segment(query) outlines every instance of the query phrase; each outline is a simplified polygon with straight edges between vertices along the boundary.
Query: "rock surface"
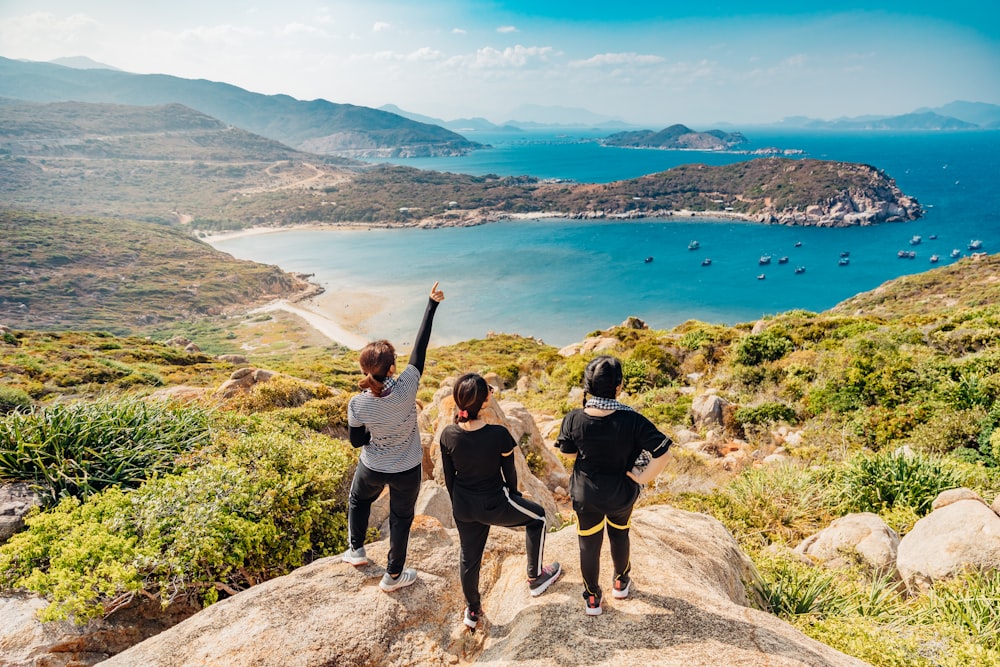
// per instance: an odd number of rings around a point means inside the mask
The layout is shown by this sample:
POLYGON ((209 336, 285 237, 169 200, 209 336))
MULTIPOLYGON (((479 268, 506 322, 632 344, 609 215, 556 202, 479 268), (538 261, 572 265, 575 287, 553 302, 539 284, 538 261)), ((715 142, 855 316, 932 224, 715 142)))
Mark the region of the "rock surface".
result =
MULTIPOLYGON (((376 586, 384 570, 374 564, 357 569, 334 558, 321 559, 284 577, 265 582, 217 604, 101 664, 107 667, 268 666, 456 665, 461 664, 554 666, 575 665, 768 665, 776 667, 840 667, 866 664, 810 639, 776 617, 747 607, 744 583, 753 568, 724 527, 710 517, 659 506, 637 510, 633 522, 634 593, 628 600, 605 599, 605 614, 589 618, 583 611, 576 533, 570 526, 548 536, 545 561, 560 560, 566 567, 564 577, 539 598, 530 597, 525 584, 524 532, 493 527, 485 556, 481 582, 485 615, 479 631, 469 633, 461 623, 463 600, 458 579, 458 535, 430 518, 418 517, 411 540, 408 564, 417 568, 420 576, 413 586, 387 595, 376 586)), ((384 562, 387 545, 384 540, 367 547, 375 562, 384 562)), ((610 584, 610 563, 605 562, 601 581, 610 584)))
POLYGON ((879 516, 873 513, 857 513, 838 518, 822 531, 806 539, 795 548, 794 552, 829 567, 845 567, 859 561, 872 571, 881 575, 888 574, 895 574, 897 551, 900 538, 879 516))

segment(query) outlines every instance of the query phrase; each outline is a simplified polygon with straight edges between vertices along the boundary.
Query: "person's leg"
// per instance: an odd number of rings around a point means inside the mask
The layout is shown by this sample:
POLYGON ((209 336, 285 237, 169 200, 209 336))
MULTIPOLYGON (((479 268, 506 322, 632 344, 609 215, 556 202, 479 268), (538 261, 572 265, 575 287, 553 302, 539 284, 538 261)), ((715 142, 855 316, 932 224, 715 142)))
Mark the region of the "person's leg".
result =
POLYGON ((595 596, 599 599, 601 595, 601 589, 599 583, 601 550, 603 545, 604 531, 606 521, 604 514, 599 512, 577 511, 577 528, 580 553, 581 574, 584 580, 586 594, 595 596))
POLYGON ((503 500, 494 511, 484 513, 482 520, 492 525, 508 527, 514 527, 525 526, 526 546, 527 573, 529 580, 537 577, 543 565, 543 558, 546 524, 544 508, 538 504, 521 496, 509 495, 505 489, 503 500))
POLYGON ((386 474, 386 480, 389 486, 390 500, 389 528, 390 536, 390 546, 388 556, 387 573, 394 577, 402 572, 405 564, 410 528, 414 519, 415 505, 421 484, 421 468, 419 464, 410 470, 398 473, 386 474))
POLYGON ((624 510, 607 515, 607 527, 608 537, 615 573, 615 597, 627 597, 630 584, 630 537, 629 533, 632 505, 624 510))
POLYGON ((371 506, 381 493, 385 486, 381 474, 370 470, 359 462, 353 478, 349 496, 348 509, 348 522, 349 544, 350 549, 355 550, 363 547, 370 517, 371 506))
POLYGON ((483 552, 489 535, 490 526, 482 523, 456 520, 456 527, 459 534, 461 547, 460 564, 460 579, 464 595, 469 609, 474 612, 481 611, 481 600, 479 586, 483 552))

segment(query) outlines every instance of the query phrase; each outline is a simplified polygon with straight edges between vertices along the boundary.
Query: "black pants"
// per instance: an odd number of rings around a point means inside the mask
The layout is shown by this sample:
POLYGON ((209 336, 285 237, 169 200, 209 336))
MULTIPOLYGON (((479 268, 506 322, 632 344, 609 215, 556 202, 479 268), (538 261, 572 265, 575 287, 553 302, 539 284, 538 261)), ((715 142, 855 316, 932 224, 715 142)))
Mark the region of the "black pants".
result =
POLYGON ((414 509, 421 485, 422 477, 420 464, 404 472, 390 473, 372 471, 359 462, 351 486, 348 507, 348 524, 350 547, 356 550, 364 545, 372 504, 379 496, 387 484, 389 488, 390 507, 389 522, 390 544, 386 571, 394 576, 402 572, 405 564, 410 529, 415 515, 414 509))
POLYGON ((580 551, 581 572, 587 593, 600 597, 601 593, 599 582, 601 550, 606 526, 616 578, 630 572, 630 539, 629 534, 630 520, 633 506, 629 505, 621 511, 604 514, 598 511, 577 511, 578 529, 578 540, 580 551))
POLYGON ((534 578, 539 574, 542 563, 546 525, 544 509, 538 504, 519 496, 510 496, 505 488, 503 493, 480 496, 463 493, 456 487, 452 496, 454 516, 461 543, 460 576, 464 596, 470 609, 478 610, 482 607, 479 586, 483 552, 492 525, 511 527, 525 526, 527 566, 528 578, 534 578))

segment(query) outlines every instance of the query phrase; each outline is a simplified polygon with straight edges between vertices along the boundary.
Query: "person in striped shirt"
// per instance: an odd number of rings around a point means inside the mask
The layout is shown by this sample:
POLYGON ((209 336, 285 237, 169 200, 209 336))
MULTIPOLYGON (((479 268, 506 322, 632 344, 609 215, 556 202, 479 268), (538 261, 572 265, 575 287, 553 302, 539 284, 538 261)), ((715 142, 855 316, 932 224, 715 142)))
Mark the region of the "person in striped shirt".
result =
POLYGON ((391 592, 414 583, 417 577, 416 569, 405 567, 410 528, 415 514, 414 510, 422 479, 421 466, 423 455, 417 423, 416 395, 423 370, 435 311, 445 296, 435 281, 406 368, 396 377, 396 350, 388 340, 373 341, 361 349, 358 363, 364 376, 359 383, 362 392, 351 398, 347 410, 350 443, 362 451, 352 483, 348 505, 349 547, 342 555, 342 560, 356 566, 368 564, 364 544, 372 504, 388 485, 389 489, 389 550, 386 571, 379 585, 382 591, 391 592))

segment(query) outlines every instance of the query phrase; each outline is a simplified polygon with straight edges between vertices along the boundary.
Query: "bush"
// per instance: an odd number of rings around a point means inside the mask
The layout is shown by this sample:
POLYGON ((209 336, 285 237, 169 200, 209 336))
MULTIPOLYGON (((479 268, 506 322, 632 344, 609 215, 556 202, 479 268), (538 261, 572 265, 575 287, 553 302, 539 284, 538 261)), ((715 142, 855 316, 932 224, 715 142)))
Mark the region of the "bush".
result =
POLYGON ((300 406, 314 399, 323 399, 331 397, 334 393, 328 386, 313 382, 309 382, 285 375, 276 375, 268 380, 254 384, 248 392, 239 394, 230 400, 230 405, 235 409, 246 414, 284 408, 291 408, 300 406))
POLYGON ((793 348, 792 341, 782 335, 768 331, 758 334, 748 335, 735 346, 735 359, 737 363, 748 366, 754 366, 767 361, 774 361, 781 358, 793 348))
POLYGON ((3 385, 0 385, 0 416, 8 414, 17 410, 29 410, 33 405, 32 399, 27 393, 20 389, 3 385))
POLYGON ((984 415, 981 409, 954 410, 944 409, 934 414, 924 422, 915 426, 910 433, 907 441, 916 450, 940 454, 960 448, 978 449, 981 429, 980 425, 984 415))
POLYGON ((47 620, 72 618, 79 622, 114 611, 140 593, 157 596, 166 604, 181 598, 196 598, 207 603, 288 571, 314 558, 334 553, 346 547, 346 519, 344 499, 353 458, 350 446, 318 435, 261 420, 249 420, 231 425, 218 444, 224 454, 182 474, 162 476, 130 491, 112 487, 83 501, 69 497, 54 508, 30 517, 27 529, 0 547, 0 588, 24 587, 47 597, 51 601, 43 616, 47 620))
POLYGON ((92 403, 60 404, 28 413, 13 413, 0 421, 0 477, 31 482, 42 495, 44 504, 52 505, 67 496, 85 498, 109 486, 135 487, 150 476, 176 471, 178 456, 209 443, 208 415, 198 409, 130 399, 117 401, 105 399, 92 403))
POLYGON ((898 506, 911 507, 919 517, 928 514, 934 499, 943 491, 960 485, 958 478, 938 460, 924 455, 910 455, 891 453, 879 453, 872 455, 862 454, 850 459, 834 480, 844 509, 849 512, 868 512, 881 513, 898 506))
POLYGON ((782 422, 793 424, 797 421, 796 413, 793 408, 782 403, 769 402, 752 407, 745 407, 737 409, 734 415, 735 421, 742 425, 750 424, 761 425, 782 422))

